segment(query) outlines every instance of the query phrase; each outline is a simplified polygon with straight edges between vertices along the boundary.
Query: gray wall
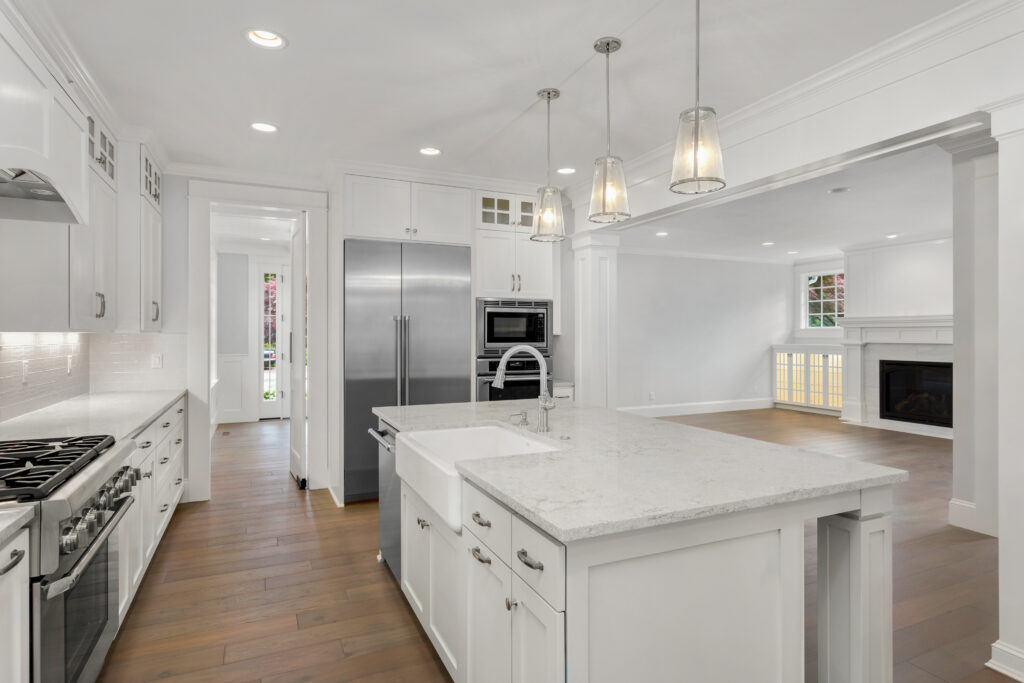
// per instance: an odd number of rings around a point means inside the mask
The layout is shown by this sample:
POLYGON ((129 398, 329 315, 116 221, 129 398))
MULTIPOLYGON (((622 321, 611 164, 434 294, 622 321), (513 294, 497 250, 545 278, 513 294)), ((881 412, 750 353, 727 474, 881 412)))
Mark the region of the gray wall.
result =
POLYGON ((217 288, 217 335, 218 353, 223 354, 249 354, 249 277, 248 256, 244 254, 220 253, 218 257, 217 288))

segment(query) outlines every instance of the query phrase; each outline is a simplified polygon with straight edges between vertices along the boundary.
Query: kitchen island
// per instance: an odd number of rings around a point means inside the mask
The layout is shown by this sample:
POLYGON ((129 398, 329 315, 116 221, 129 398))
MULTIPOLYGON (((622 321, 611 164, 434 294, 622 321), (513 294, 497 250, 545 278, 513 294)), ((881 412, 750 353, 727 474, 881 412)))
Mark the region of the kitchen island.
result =
POLYGON ((486 458, 477 453, 449 454, 462 483, 462 529, 455 526, 403 477, 402 587, 455 680, 461 680, 678 681, 803 681, 804 522, 818 519, 819 680, 876 682, 891 680, 891 486, 908 478, 903 471, 618 412, 563 403, 550 414, 551 432, 539 435, 509 424, 510 414, 527 409, 536 423, 536 401, 377 408, 373 413, 397 431, 397 465, 417 457, 415 433, 492 425, 522 433, 545 445, 542 452, 486 458), (458 603, 448 615, 432 614, 440 598, 458 603), (502 643, 505 620, 511 620, 508 657, 502 643), (427 556, 426 565, 416 563, 417 551, 427 556), (502 610, 492 609, 504 592, 502 610), (430 531, 424 542, 416 534, 430 531))

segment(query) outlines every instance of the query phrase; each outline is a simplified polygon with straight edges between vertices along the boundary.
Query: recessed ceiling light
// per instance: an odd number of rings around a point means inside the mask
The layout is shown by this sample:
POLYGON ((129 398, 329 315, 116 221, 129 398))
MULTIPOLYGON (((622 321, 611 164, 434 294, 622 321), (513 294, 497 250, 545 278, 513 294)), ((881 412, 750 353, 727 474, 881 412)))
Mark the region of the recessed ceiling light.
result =
POLYGON ((799 251, 791 250, 786 252, 789 255, 795 255, 799 253, 799 251))
POLYGON ((261 237, 260 240, 263 241, 269 241, 272 239, 268 237, 261 237))
POLYGON ((268 49, 280 49, 286 46, 286 42, 284 37, 274 32, 262 29, 252 29, 247 32, 247 37, 250 42, 260 47, 268 49))
POLYGON ((276 125, 264 122, 255 122, 251 124, 251 128, 257 131, 270 133, 271 132, 276 132, 278 129, 276 125))
POLYGON ((761 245, 762 246, 766 247, 773 246, 775 243, 771 241, 765 241, 767 242, 762 242, 761 245))
POLYGON ((439 148, 431 147, 424 147, 419 150, 420 154, 428 156, 436 156, 442 153, 439 148))
POLYGON ((659 237, 664 237, 668 235, 668 232, 662 231, 660 231, 655 233, 655 235, 659 237))
POLYGON ((887 234, 886 237, 888 239, 896 239, 900 235, 896 233, 890 233, 892 234, 887 234))
POLYGON ((576 168, 567 167, 557 169, 557 173, 564 175, 570 175, 576 172, 576 168))
POLYGON ((839 194, 849 192, 851 188, 843 186, 845 187, 837 187, 826 190, 830 194, 839 194))

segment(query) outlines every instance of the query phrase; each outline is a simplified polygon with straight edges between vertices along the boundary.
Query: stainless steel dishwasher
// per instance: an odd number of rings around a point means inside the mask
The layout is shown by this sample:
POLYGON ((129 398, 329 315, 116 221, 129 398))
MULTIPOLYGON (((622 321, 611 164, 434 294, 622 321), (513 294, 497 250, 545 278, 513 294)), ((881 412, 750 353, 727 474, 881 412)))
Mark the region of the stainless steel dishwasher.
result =
POLYGON ((369 433, 378 443, 379 537, 379 550, 378 561, 385 562, 399 582, 401 581, 401 489, 400 480, 396 472, 395 453, 395 438, 398 431, 383 421, 379 421, 378 429, 370 429, 369 433))

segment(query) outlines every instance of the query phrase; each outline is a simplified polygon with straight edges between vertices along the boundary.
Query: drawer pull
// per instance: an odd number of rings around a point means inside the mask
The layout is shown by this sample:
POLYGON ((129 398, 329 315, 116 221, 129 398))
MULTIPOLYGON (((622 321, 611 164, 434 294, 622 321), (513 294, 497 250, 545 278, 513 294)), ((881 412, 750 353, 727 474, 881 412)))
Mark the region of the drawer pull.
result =
POLYGON ((150 441, 145 441, 138 445, 140 449, 146 449, 152 446, 152 442, 150 441))
POLYGON ((180 437, 176 439, 174 443, 175 445, 179 445, 182 444, 183 440, 184 439, 180 437))
POLYGON ((471 551, 472 555, 476 560, 482 564, 490 565, 492 563, 491 559, 482 555, 479 547, 474 547, 471 551))
POLYGON ((488 520, 484 519, 480 514, 481 513, 474 511, 471 516, 472 520, 477 524, 482 527, 490 528, 493 524, 488 520))
POLYGON ((177 409, 176 413, 180 415, 181 414, 183 414, 184 410, 184 408, 181 408, 177 409))
POLYGON ((425 529, 429 527, 430 526, 429 522, 423 519, 418 517, 417 519, 417 523, 420 527, 421 529, 425 529))
POLYGON ((12 551, 10 555, 11 559, 4 567, 0 568, 0 576, 3 576, 15 568, 25 556, 25 550, 17 549, 12 551))
POLYGON ((525 565, 531 569, 539 571, 543 571, 544 567, 543 563, 530 557, 528 553, 524 548, 517 551, 517 558, 525 565))
POLYGON ((505 604, 507 611, 511 611, 514 607, 519 605, 518 601, 511 600, 510 598, 506 597, 505 604))
POLYGON ((159 464, 166 464, 168 461, 169 463, 169 457, 164 457, 160 459, 159 464))
POLYGON ((152 469, 148 472, 146 472, 142 474, 142 477, 145 478, 151 478, 152 476, 152 469))
POLYGON ((162 505, 159 511, 162 513, 167 511, 169 508, 169 504, 166 504, 166 503, 162 505))
POLYGON ((175 482, 175 484, 176 486, 181 484, 182 482, 182 478, 177 478, 175 482))
POLYGON ((169 422, 165 422, 160 426, 163 428, 167 428, 169 427, 171 423, 169 422))

